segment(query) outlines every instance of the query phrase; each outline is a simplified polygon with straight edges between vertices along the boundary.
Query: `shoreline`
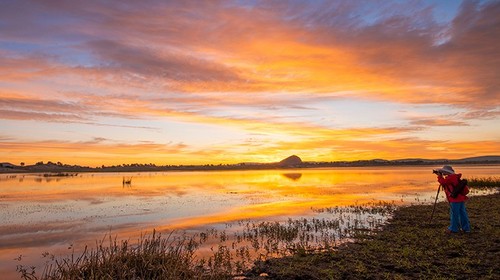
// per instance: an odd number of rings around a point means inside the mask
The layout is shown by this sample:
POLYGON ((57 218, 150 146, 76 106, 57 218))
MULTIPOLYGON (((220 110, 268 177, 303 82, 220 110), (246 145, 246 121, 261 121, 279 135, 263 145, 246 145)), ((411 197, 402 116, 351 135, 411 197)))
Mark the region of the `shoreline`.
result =
POLYGON ((500 192, 484 196, 472 196, 466 204, 472 227, 471 234, 448 234, 444 232, 449 223, 448 202, 438 202, 433 222, 428 223, 433 205, 417 205, 402 207, 396 210, 391 220, 373 235, 365 232, 358 232, 353 243, 347 243, 334 252, 299 255, 257 262, 244 279, 407 279, 419 278, 424 279, 498 279, 500 270, 500 200, 500 192), (267 275, 265 278, 258 275, 267 275))
POLYGON ((199 171, 203 172, 218 171, 241 171, 264 170, 303 170, 327 168, 359 168, 374 167, 378 168, 383 167, 433 167, 445 164, 452 164, 458 166, 500 166, 500 162, 463 163, 436 162, 432 163, 405 164, 401 163, 397 164, 330 164, 320 165, 316 164, 312 165, 290 166, 265 165, 247 166, 230 165, 226 166, 185 166, 165 167, 161 166, 157 167, 108 167, 104 168, 82 167, 61 167, 57 166, 51 167, 38 167, 34 166, 13 168, 8 168, 0 167, 0 174, 27 174, 31 173, 36 174, 57 174, 54 176, 64 176, 65 174, 69 176, 73 173, 116 173, 139 172, 188 172, 199 171))

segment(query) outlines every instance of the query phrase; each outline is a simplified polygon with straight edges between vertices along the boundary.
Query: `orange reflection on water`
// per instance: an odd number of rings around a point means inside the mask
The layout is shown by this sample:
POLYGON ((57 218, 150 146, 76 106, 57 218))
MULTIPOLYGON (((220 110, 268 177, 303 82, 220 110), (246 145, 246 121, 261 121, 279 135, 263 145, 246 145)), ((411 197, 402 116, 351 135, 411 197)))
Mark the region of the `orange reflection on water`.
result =
MULTIPOLYGON (((317 214, 312 209, 370 203, 382 200, 401 204, 419 201, 433 201, 437 185, 435 176, 431 173, 432 167, 389 167, 385 168, 355 168, 241 171, 143 173, 93 173, 64 177, 46 177, 32 174, 0 175, 0 218, 3 222, 0 226, 0 272, 3 273, 15 266, 15 255, 36 252, 40 254, 48 249, 67 248, 69 244, 94 244, 106 234, 116 235, 122 238, 134 238, 145 232, 179 229, 201 230, 243 220, 263 221, 270 220, 286 220, 291 217, 311 217, 317 214), (124 177, 133 179, 131 185, 121 185, 124 177)), ((498 166, 480 167, 464 167, 455 168, 468 176, 490 176, 498 174, 498 166)))

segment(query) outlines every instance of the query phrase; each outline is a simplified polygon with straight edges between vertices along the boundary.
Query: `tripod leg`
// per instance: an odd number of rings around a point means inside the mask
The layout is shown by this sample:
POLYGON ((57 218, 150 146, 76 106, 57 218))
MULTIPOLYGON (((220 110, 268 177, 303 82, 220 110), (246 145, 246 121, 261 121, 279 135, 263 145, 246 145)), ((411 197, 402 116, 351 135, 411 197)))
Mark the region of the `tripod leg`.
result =
POLYGON ((431 223, 434 215, 437 202, 439 194, 441 187, 441 185, 439 185, 438 188, 434 204, 431 216, 429 222, 430 223, 431 223))

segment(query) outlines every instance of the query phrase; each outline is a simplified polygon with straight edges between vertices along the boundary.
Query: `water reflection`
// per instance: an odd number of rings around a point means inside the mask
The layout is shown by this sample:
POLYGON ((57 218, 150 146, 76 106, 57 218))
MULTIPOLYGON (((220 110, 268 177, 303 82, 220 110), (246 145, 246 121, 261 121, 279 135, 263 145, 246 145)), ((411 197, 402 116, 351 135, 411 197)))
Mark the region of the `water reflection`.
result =
POLYGON ((291 181, 296 181, 300 179, 302 177, 302 173, 282 173, 283 176, 287 178, 293 180, 291 181))
MULTIPOLYGON (((316 209, 355 205, 380 201, 393 202, 397 204, 433 202, 437 185, 435 177, 429 173, 432 167, 393 167, 389 168, 357 168, 293 170, 285 172, 281 170, 200 172, 142 173, 91 173, 74 176, 46 177, 35 174, 11 175, 0 175, 0 267, 0 273, 15 273, 15 257, 21 253, 34 263, 39 262, 39 255, 45 251, 58 252, 72 244, 92 244, 106 233, 126 238, 136 237, 155 228, 161 231, 178 230, 204 230, 208 228, 225 228, 229 224, 241 221, 285 221, 289 218, 314 218, 321 214, 316 209), (125 185, 125 178, 130 178, 130 185, 125 185)), ((467 176, 490 176, 498 174, 499 166, 473 167, 460 166, 460 172, 467 176)))

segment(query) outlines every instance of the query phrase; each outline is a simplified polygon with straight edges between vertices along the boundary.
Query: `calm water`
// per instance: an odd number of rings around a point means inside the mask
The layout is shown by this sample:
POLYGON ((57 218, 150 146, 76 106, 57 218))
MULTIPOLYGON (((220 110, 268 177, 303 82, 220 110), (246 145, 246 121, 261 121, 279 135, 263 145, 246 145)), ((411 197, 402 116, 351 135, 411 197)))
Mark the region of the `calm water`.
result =
MULTIPOLYGON (((433 203, 437 187, 435 176, 431 173, 432 167, 386 167, 382 168, 341 168, 297 170, 139 173, 85 173, 72 177, 44 177, 39 174, 0 174, 0 274, 9 278, 18 278, 15 268, 20 263, 37 265, 40 274, 43 264, 42 253, 66 254, 87 244, 92 246, 106 234, 126 238, 132 238, 156 229, 161 232, 180 231, 196 232, 214 228, 220 230, 227 229, 229 225, 244 221, 285 221, 289 218, 312 217, 320 216, 328 218, 327 214, 316 210, 331 207, 357 205, 378 201, 384 201, 399 204, 422 203, 433 203), (122 185, 123 177, 132 179, 131 185, 122 185), (21 256, 22 261, 13 260, 21 256)), ((500 174, 500 166, 457 166, 456 170, 466 177, 496 176, 500 174)))

